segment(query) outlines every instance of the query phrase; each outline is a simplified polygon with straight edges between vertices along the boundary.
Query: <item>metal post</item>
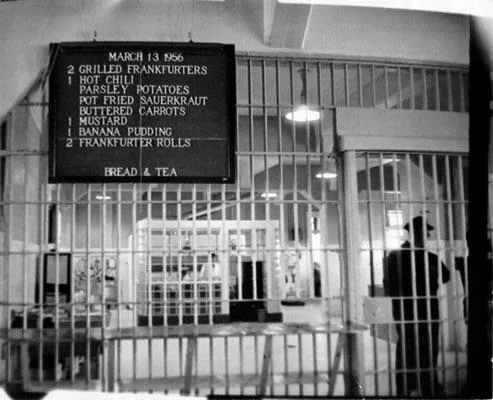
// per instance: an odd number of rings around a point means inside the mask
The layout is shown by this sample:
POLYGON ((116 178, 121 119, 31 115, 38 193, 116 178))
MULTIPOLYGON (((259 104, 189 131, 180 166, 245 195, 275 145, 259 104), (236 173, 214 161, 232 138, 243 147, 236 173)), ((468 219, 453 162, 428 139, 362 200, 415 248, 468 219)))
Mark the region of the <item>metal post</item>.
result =
MULTIPOLYGON (((363 322, 363 312, 360 279, 360 226, 358 206, 356 157, 354 151, 343 152, 343 184, 344 206, 344 239, 346 252, 345 256, 344 281, 345 311, 345 322, 349 327, 352 323, 363 322)), ((344 343, 345 379, 345 396, 362 396, 364 392, 364 367, 363 344, 361 335, 353 333, 347 333, 344 343)))

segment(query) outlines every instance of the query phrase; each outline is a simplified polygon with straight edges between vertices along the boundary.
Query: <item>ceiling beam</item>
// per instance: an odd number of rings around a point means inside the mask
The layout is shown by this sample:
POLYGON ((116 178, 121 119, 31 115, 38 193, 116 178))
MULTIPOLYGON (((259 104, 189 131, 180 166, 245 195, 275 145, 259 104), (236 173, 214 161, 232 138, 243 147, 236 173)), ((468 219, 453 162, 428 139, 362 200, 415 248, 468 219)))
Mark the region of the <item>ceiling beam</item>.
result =
POLYGON ((267 44, 273 47, 299 49, 303 48, 309 24, 313 6, 304 4, 285 4, 277 2, 272 14, 272 4, 268 7, 264 8, 264 31, 266 35, 270 32, 269 38, 267 44))

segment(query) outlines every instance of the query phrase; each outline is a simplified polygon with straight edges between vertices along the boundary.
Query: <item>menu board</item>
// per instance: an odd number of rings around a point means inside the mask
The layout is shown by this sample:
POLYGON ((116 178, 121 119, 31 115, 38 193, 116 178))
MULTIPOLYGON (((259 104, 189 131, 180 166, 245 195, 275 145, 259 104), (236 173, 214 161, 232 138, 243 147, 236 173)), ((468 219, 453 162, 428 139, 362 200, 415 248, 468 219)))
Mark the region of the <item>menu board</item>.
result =
POLYGON ((236 91, 234 46, 222 44, 175 43, 99 42, 85 43, 60 43, 51 45, 50 86, 50 117, 49 182, 181 182, 230 183, 234 181, 235 161, 236 91))

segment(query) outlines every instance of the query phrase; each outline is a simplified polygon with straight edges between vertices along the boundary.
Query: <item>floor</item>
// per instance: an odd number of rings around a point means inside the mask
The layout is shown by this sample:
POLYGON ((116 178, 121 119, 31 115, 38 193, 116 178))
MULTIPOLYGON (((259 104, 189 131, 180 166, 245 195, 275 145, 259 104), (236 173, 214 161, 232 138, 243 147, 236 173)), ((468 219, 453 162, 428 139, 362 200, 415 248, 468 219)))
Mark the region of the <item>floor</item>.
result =
MULTIPOLYGON (((308 333, 304 334, 282 334, 273 336, 270 366, 265 395, 316 396, 344 396, 344 355, 337 356, 339 334, 308 333)), ((202 395, 213 394, 244 395, 255 395, 261 382, 265 345, 265 336, 247 336, 243 337, 199 337, 193 359, 191 375, 191 394, 202 395)), ((120 391, 153 391, 159 393, 179 393, 184 381, 187 357, 188 343, 186 338, 169 338, 165 339, 141 339, 121 341, 116 353, 116 389, 120 391)), ((395 343, 380 335, 374 336, 369 329, 362 333, 365 366, 363 387, 365 396, 395 396, 394 365, 395 343)), ((465 382, 466 374, 466 352, 449 350, 439 353, 438 376, 446 396, 457 395, 465 382)), ((282 306, 284 323, 324 323, 330 318, 331 322, 341 322, 335 315, 340 314, 340 303, 336 300, 328 307, 322 307, 319 302, 306 302, 301 306, 282 306)), ((121 326, 132 326, 135 316, 134 311, 125 309, 120 312, 121 326)))
MULTIPOLYGON (((274 335, 270 375, 268 382, 267 394, 280 395, 325 395, 331 389, 334 396, 344 395, 344 384, 342 372, 344 367, 344 357, 339 360, 339 366, 334 385, 329 385, 329 373, 337 362, 336 352, 338 338, 337 334, 274 335)), ((255 394, 261 376, 265 342, 263 337, 249 337, 240 338, 236 337, 199 338, 192 373, 192 388, 196 387, 196 393, 207 394, 211 386, 216 394, 255 394), (206 385, 204 390, 199 388, 206 385)), ((123 389, 142 385, 147 388, 152 380, 160 387, 176 379, 178 386, 182 383, 186 360, 187 346, 186 339, 168 339, 166 344, 163 339, 128 341, 121 343, 119 369, 117 375, 123 389)), ((375 339, 368 330, 362 334, 365 365, 365 394, 371 396, 387 396, 395 394, 395 384, 393 375, 395 348, 395 343, 379 338, 375 339)), ((446 395, 458 394, 465 381, 466 367, 466 350, 442 352, 439 357, 438 368, 439 379, 446 395)), ((302 306, 282 306, 283 321, 287 323, 326 322, 329 311, 318 303, 307 302, 302 306)), ((338 305, 330 306, 331 321, 338 322, 333 316, 338 305)), ((169 391, 174 391, 171 384, 169 391)))

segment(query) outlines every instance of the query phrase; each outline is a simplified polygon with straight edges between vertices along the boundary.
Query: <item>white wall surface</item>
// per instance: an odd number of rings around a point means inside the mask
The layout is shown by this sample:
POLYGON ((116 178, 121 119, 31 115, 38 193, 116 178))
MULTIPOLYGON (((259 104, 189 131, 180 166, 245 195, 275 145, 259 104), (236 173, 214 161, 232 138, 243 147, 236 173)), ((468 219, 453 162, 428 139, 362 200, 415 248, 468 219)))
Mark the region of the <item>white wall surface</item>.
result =
MULTIPOLYGON (((271 48, 263 43, 264 22, 261 9, 262 1, 228 0, 220 2, 183 0, 147 0, 143 1, 111 0, 88 1, 84 0, 25 0, 0 3, 0 110, 0 119, 18 101, 48 62, 48 46, 50 42, 75 41, 92 41, 96 32, 98 41, 189 41, 189 32, 194 42, 212 42, 233 43, 240 52, 287 52, 294 53, 292 49, 271 48)), ((331 55, 357 57, 379 57, 453 63, 468 63, 468 17, 444 14, 352 7, 315 6, 308 27, 305 49, 294 51, 306 54, 331 55)))
POLYGON ((413 110, 398 110, 359 108, 336 108, 336 130, 339 141, 339 150, 346 150, 352 149, 367 150, 414 151, 430 151, 469 152, 468 134, 469 128, 468 114, 459 113, 413 110))
POLYGON ((469 64, 469 26, 467 17, 453 14, 441 14, 417 11, 407 11, 378 8, 340 7, 317 7, 312 14, 305 47, 306 51, 324 51, 330 54, 340 54, 358 57, 376 57, 402 59, 427 62, 428 61, 469 64))

